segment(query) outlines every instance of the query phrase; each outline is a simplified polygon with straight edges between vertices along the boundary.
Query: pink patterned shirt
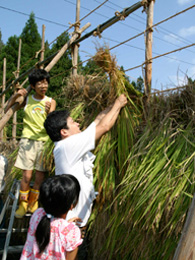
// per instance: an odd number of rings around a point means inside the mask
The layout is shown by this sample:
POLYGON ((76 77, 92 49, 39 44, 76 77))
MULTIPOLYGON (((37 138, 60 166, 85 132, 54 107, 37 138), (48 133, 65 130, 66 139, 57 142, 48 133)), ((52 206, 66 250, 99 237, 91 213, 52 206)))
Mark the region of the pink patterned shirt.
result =
POLYGON ((51 227, 50 236, 50 240, 48 245, 45 249, 43 253, 39 256, 39 251, 37 243, 36 244, 35 234, 37 227, 42 217, 46 214, 43 208, 39 208, 34 213, 31 218, 26 242, 24 246, 22 254, 20 260, 34 260, 38 259, 51 260, 66 260, 66 251, 72 251, 79 246, 82 242, 80 229, 73 223, 70 223, 65 220, 61 218, 55 218, 51 219, 50 229, 51 227))

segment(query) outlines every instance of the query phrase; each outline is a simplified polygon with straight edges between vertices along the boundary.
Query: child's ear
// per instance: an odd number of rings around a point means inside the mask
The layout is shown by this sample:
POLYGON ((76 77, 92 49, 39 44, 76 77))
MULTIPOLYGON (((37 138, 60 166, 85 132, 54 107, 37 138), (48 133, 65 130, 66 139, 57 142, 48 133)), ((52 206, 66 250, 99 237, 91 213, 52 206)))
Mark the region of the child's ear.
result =
POLYGON ((71 211, 74 207, 74 205, 72 203, 70 209, 71 211))
POLYGON ((31 84, 30 85, 32 89, 34 89, 36 88, 31 84))

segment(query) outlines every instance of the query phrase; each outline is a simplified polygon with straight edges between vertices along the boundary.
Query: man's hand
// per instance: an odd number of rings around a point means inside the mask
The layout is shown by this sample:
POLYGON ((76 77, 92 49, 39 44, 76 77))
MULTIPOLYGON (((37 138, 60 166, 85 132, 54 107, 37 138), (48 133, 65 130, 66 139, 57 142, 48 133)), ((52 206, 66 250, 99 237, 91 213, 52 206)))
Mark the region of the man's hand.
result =
POLYGON ((127 103, 127 99, 125 95, 123 94, 121 94, 116 100, 116 102, 119 102, 121 108, 125 106, 127 103))
POLYGON ((68 222, 76 222, 74 223, 78 226, 80 226, 81 222, 82 224, 82 219, 81 219, 78 217, 74 217, 70 219, 69 218, 68 222))

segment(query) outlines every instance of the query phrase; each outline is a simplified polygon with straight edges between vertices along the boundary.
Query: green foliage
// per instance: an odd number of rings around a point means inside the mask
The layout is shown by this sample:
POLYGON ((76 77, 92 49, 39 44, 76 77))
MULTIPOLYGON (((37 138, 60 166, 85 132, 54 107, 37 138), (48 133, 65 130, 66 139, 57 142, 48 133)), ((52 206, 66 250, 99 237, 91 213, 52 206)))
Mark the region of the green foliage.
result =
POLYGON ((138 90, 139 92, 144 93, 144 81, 142 77, 141 76, 136 79, 138 80, 134 81, 130 81, 129 77, 125 74, 125 71, 122 65, 120 68, 120 70, 124 72, 124 76, 126 80, 126 82, 127 82, 133 85, 134 89, 138 90))
MULTIPOLYGON (((52 97, 56 99, 58 108, 62 108, 64 103, 62 93, 62 87, 67 84, 66 83, 66 79, 70 74, 72 65, 71 56, 71 52, 69 48, 65 53, 49 73, 50 73, 51 78, 49 88, 47 95, 52 97)), ((69 39, 68 33, 63 33, 52 46, 51 49, 47 49, 45 53, 45 58, 49 57, 53 54, 58 52, 65 44, 69 39)))
POLYGON ((131 83, 134 87, 136 89, 142 93, 144 93, 144 81, 142 77, 141 76, 137 78, 136 82, 134 81, 131 82, 131 83))
POLYGON ((188 77, 187 80, 188 78, 188 85, 190 86, 194 86, 195 84, 195 80, 191 79, 193 78, 188 77))
MULTIPOLYGON (((19 38, 15 35, 10 37, 7 42, 6 45, 4 45, 0 54, 0 72, 1 70, 0 77, 0 82, 2 82, 3 77, 2 73, 3 69, 3 59, 6 58, 6 71, 7 69, 6 77, 7 83, 10 83, 14 78, 13 72, 16 71, 17 67, 18 51, 19 42, 19 38)), ((8 98, 10 95, 9 93, 8 98)))
POLYGON ((102 70, 96 63, 93 59, 90 59, 82 69, 83 76, 84 75, 88 75, 97 74, 101 73, 102 75, 102 70))
POLYGON ((0 51, 1 51, 4 45, 3 41, 2 40, 2 34, 0 29, 0 51))
MULTIPOLYGON (((35 16, 33 12, 32 12, 27 22, 26 23, 24 28, 20 36, 20 37, 22 41, 22 47, 21 56, 24 62, 31 58, 35 56, 36 52, 41 49, 41 37, 39 33, 38 32, 38 28, 36 23, 35 22, 35 16)), ((31 63, 30 65, 27 66, 31 66, 31 63)), ((34 62, 33 63, 34 65, 34 62)))
MULTIPOLYGON (((27 70, 35 64, 35 61, 31 59, 34 57, 36 52, 41 49, 41 36, 39 35, 37 26, 34 19, 34 15, 32 12, 20 36, 19 37, 15 35, 10 37, 5 45, 3 46, 2 51, 0 55, 0 64, 1 70, 2 72, 3 64, 3 60, 4 56, 6 59, 7 67, 6 80, 8 85, 12 80, 16 79, 15 78, 13 74, 17 69, 18 56, 19 40, 20 39, 22 40, 21 55, 21 59, 20 74, 21 74, 27 70)), ((13 89, 8 95, 7 98, 13 93, 13 89)), ((0 74, 0 80, 2 83, 2 74, 0 74)))

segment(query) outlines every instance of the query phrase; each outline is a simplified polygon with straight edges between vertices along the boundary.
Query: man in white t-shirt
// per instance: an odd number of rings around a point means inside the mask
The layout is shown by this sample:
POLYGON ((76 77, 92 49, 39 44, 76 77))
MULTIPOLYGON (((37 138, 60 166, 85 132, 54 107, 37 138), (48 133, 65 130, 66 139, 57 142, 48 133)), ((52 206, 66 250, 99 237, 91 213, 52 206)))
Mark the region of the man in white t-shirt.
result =
POLYGON ((90 151, 95 148, 95 142, 104 134, 112 128, 117 118, 122 107, 126 106, 127 100, 126 96, 122 93, 115 101, 112 107, 100 113, 93 123, 92 123, 83 131, 80 130, 78 123, 71 118, 69 112, 65 110, 52 112, 48 115, 44 125, 46 130, 52 141, 54 141, 55 146, 54 150, 55 170, 55 175, 64 174, 73 174, 78 180, 81 187, 81 191, 79 197, 79 201, 76 207, 68 213, 67 218, 78 217, 82 220, 80 227, 85 227, 90 216, 93 202, 95 195, 93 183, 93 174, 92 170, 95 157, 90 151))

